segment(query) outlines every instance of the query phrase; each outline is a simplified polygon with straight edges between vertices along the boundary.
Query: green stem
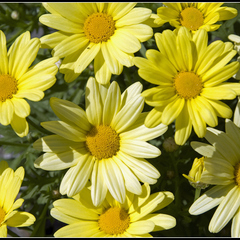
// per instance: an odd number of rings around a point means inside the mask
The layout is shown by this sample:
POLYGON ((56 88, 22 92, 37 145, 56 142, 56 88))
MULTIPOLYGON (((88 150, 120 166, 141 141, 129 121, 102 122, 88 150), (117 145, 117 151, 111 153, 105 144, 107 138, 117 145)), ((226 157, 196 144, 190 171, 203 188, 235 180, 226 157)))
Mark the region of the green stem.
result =
POLYGON ((194 201, 198 199, 200 195, 201 191, 201 188, 196 188, 195 190, 195 194, 194 201))
POLYGON ((0 146, 5 145, 17 146, 22 147, 29 147, 29 144, 19 143, 10 142, 0 141, 0 146))
POLYGON ((26 119, 28 123, 34 127, 36 129, 44 134, 49 134, 47 135, 52 134, 50 132, 41 127, 36 124, 28 117, 26 119))

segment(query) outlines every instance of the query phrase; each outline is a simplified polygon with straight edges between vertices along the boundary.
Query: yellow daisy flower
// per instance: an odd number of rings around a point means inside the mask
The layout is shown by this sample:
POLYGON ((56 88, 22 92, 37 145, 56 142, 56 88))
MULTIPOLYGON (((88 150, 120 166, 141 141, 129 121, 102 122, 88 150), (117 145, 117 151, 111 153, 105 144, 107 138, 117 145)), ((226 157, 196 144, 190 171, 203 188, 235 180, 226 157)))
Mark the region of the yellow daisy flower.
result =
POLYGON ((173 27, 178 28, 181 26, 185 26, 186 27, 193 32, 197 31, 199 29, 204 29, 207 31, 214 31, 218 29, 222 24, 214 24, 220 21, 231 19, 238 15, 237 9, 229 7, 221 7, 224 3, 204 3, 202 2, 198 3, 194 2, 194 3, 187 2, 185 3, 162 3, 166 6, 159 7, 157 10, 157 13, 161 20, 169 22, 173 27))
POLYGON ((55 74, 57 73, 58 69, 54 62, 58 62, 58 57, 55 57, 44 60, 31 67, 30 66, 36 58, 40 45, 40 40, 37 38, 30 39, 30 32, 26 32, 22 34, 17 38, 8 51, 6 45, 6 38, 4 33, 0 30, 0 124, 5 125, 11 124, 13 129, 19 137, 23 137, 28 134, 29 128, 26 118, 30 113, 30 106, 24 98, 33 101, 40 101, 44 96, 44 91, 51 87, 56 82, 55 74))
POLYGON ((190 142, 193 149, 204 156, 204 163, 205 169, 202 174, 201 181, 207 184, 216 185, 207 191, 193 203, 189 210, 190 214, 194 215, 198 215, 218 206, 209 224, 209 232, 216 233, 222 230, 232 218, 231 235, 233 237, 240 237, 240 145, 239 141, 240 135, 240 130, 231 120, 226 119, 225 127, 226 133, 212 128, 208 128, 205 138, 211 145, 205 143, 195 142, 190 142))
POLYGON ((149 49, 146 53, 147 59, 139 57, 133 59, 135 65, 139 68, 138 72, 140 76, 147 81, 158 86, 145 90, 142 94, 145 98, 147 104, 154 107, 149 113, 145 121, 146 127, 153 127, 161 123, 168 125, 176 119, 175 126, 176 130, 175 135, 175 142, 179 145, 183 145, 190 135, 193 127, 197 135, 201 138, 205 136, 206 128, 206 123, 211 127, 215 127, 218 123, 217 117, 228 118, 232 117, 232 110, 224 103, 218 100, 233 99, 240 94, 240 83, 225 82, 239 70, 240 62, 234 61, 226 65, 233 57, 237 52, 233 48, 233 44, 229 42, 225 43, 219 40, 215 41, 208 45, 208 36, 206 30, 200 29, 193 36, 186 27, 182 27, 177 30, 172 31, 168 30, 155 34, 156 43, 159 50, 149 49))
POLYGON ((51 209, 51 215, 58 220, 69 225, 63 227, 54 233, 54 237, 137 237, 152 237, 149 232, 165 230, 175 227, 176 223, 176 219, 170 215, 159 213, 152 213, 158 211, 171 203, 175 199, 172 193, 167 191, 154 193, 150 195, 150 186, 146 183, 141 187, 143 192, 139 196, 129 192, 127 192, 125 202, 122 204, 113 199, 109 194, 107 197, 99 207, 92 206, 91 197, 91 192, 87 187, 79 194, 74 196, 73 199, 62 199, 56 200, 53 204, 54 208, 51 209))
POLYGON ((34 164, 35 168, 40 168, 51 171, 70 168, 65 175, 61 182, 60 189, 61 194, 66 194, 71 197, 81 191, 90 178, 92 186, 92 200, 95 206, 99 205, 105 199, 108 189, 116 200, 122 203, 125 201, 126 189, 135 194, 141 194, 141 186, 139 181, 154 184, 160 176, 159 171, 143 158, 155 158, 161 154, 160 150, 156 147, 146 142, 159 136, 166 132, 167 126, 161 124, 151 129, 146 128, 144 124, 146 113, 142 113, 144 105, 144 100, 141 95, 142 85, 138 82, 134 83, 121 94, 118 84, 114 80, 108 88, 98 83, 94 78, 90 77, 87 83, 85 99, 86 107, 86 112, 74 103, 56 98, 50 98, 50 106, 61 121, 55 121, 43 122, 41 125, 46 129, 56 134, 55 135, 43 137, 36 141, 33 145, 35 149, 46 152, 37 159, 34 164))
POLYGON ((151 9, 139 7, 135 7, 136 3, 115 2, 109 3, 55 3, 43 3, 43 6, 52 14, 44 14, 38 19, 41 23, 57 30, 56 32, 43 36, 40 40, 43 48, 53 48, 52 55, 64 58, 60 67, 60 72, 64 74, 64 78, 66 82, 71 82, 77 78, 94 59, 94 71, 96 79, 99 83, 104 84, 109 82, 112 74, 120 75, 124 66, 129 67, 133 66, 132 58, 137 51, 141 49, 141 43, 150 39, 153 35, 153 31, 151 27, 142 23, 149 19, 152 13, 151 9))
POLYGON ((35 221, 35 218, 31 213, 15 210, 23 205, 24 199, 20 198, 15 201, 20 189, 24 176, 24 167, 19 167, 14 173, 13 169, 9 168, 6 161, 1 161, 0 164, 0 222, 0 237, 7 237, 7 226, 12 227, 24 227, 32 225, 35 221))

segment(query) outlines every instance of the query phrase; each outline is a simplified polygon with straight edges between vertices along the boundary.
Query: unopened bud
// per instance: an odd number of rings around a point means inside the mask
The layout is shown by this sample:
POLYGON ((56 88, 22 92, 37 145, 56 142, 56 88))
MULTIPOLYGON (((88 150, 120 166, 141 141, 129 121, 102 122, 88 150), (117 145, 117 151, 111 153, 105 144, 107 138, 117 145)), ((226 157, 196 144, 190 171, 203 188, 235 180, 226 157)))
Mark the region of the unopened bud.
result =
POLYGON ((173 137, 168 137, 170 138, 165 139, 163 143, 163 148, 164 148, 166 152, 172 152, 176 151, 179 147, 179 145, 177 145, 173 137))
POLYGON ((190 170, 188 175, 183 174, 183 176, 189 180, 190 185, 196 188, 204 189, 209 186, 208 184, 201 182, 201 178, 202 174, 205 169, 204 164, 204 157, 200 158, 195 158, 193 162, 191 170, 190 170))
POLYGON ((19 19, 19 15, 18 11, 14 10, 15 11, 12 11, 11 15, 12 19, 17 20, 19 19))

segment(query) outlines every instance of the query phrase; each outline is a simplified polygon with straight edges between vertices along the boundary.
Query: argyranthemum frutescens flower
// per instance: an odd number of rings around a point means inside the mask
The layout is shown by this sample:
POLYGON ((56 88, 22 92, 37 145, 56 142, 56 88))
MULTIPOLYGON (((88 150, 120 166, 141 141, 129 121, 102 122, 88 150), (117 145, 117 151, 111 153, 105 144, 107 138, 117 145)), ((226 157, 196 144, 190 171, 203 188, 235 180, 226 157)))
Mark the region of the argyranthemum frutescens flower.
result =
POLYGON ((52 14, 44 14, 38 19, 41 23, 55 29, 60 30, 40 38, 43 48, 53 48, 52 55, 64 58, 60 67, 60 72, 65 74, 64 78, 66 82, 70 82, 76 79, 94 59, 94 67, 95 77, 98 82, 104 84, 109 82, 112 74, 120 75, 124 66, 128 67, 133 66, 132 58, 137 51, 141 49, 141 43, 151 38, 154 32, 151 27, 142 23, 150 18, 152 11, 153 10, 134 6, 138 3, 111 2, 113 3, 56 3, 43 3, 43 6, 52 14))
POLYGON ((114 80, 108 88, 98 83, 94 78, 90 77, 87 83, 85 99, 86 107, 86 112, 81 108, 75 104, 68 101, 55 98, 50 98, 50 105, 54 112, 61 120, 45 122, 41 124, 44 128, 56 134, 44 137, 36 141, 32 146, 36 149, 46 152, 36 160, 34 166, 40 168, 47 170, 58 170, 70 168, 67 172, 62 180, 60 187, 60 193, 72 196, 81 191, 90 178, 92 186, 92 202, 97 206, 103 201, 109 189, 113 197, 122 204, 125 201, 126 189, 135 194, 141 194, 141 186, 139 181, 154 184, 160 176, 159 171, 148 162, 145 158, 155 158, 161 154, 160 150, 154 146, 146 142, 159 136, 166 132, 167 126, 161 124, 151 129, 146 128, 144 124, 146 113, 142 113, 144 105, 144 98, 141 96, 142 86, 139 82, 134 83, 121 94, 118 84, 114 80))
POLYGON ((178 145, 183 145, 190 135, 193 127, 195 132, 200 138, 204 137, 206 130, 206 123, 211 127, 215 127, 218 123, 217 117, 228 118, 232 117, 232 112, 231 108, 219 100, 229 99, 233 99, 240 94, 240 83, 224 82, 235 74, 239 69, 239 62, 235 61, 228 63, 237 52, 233 48, 233 44, 229 42, 225 43, 219 40, 215 41, 208 45, 208 37, 207 32, 203 29, 198 30, 193 36, 184 26, 176 30, 172 31, 168 30, 155 34, 156 43, 159 50, 149 49, 146 53, 147 59, 139 57, 133 59, 135 65, 139 68, 138 72, 140 76, 147 81, 158 86, 145 90, 142 94, 145 98, 147 104, 154 107, 149 113, 145 121, 146 127, 153 127, 161 123, 168 125, 175 120, 175 140, 178 145))
POLYGON ((205 170, 202 172, 201 181, 208 184, 217 185, 208 190, 199 198, 193 203, 189 210, 190 214, 194 215, 198 215, 218 206, 210 222, 209 227, 210 232, 216 233, 225 227, 228 222, 232 219, 231 234, 232 237, 240 237, 240 141, 239 143, 240 135, 240 130, 231 120, 226 119, 225 127, 226 133, 216 129, 208 128, 205 138, 211 145, 205 143, 195 142, 191 142, 191 146, 199 153, 205 156, 204 161, 205 170))
POLYGON ((162 3, 166 6, 159 7, 157 10, 157 13, 161 20, 169 22, 173 27, 179 28, 180 26, 184 26, 193 32, 197 31, 199 29, 204 29, 207 31, 214 31, 218 29, 222 24, 214 24, 220 21, 227 20, 231 19, 237 16, 237 9, 225 6, 222 7, 223 3, 205 3, 201 2, 199 3, 195 2, 193 3, 187 2, 185 3, 162 3))
POLYGON ((24 199, 19 198, 15 201, 20 189, 24 176, 24 168, 20 167, 15 171, 9 167, 7 161, 0 161, 0 237, 7 237, 7 226, 12 227, 24 227, 32 225, 35 221, 35 218, 31 213, 15 210, 23 205, 24 199))
POLYGON ((58 220, 69 225, 63 227, 54 233, 54 237, 153 237, 149 232, 165 230, 175 227, 176 223, 176 219, 168 214, 155 213, 171 203, 174 199, 173 193, 166 191, 154 193, 150 195, 150 186, 146 183, 142 185, 142 192, 139 196, 127 191, 125 202, 121 204, 114 199, 109 193, 106 198, 98 208, 94 206, 91 201, 91 193, 88 188, 84 188, 80 194, 74 196, 73 199, 62 199, 56 200, 53 204, 54 208, 51 209, 51 215, 58 220))
POLYGON ((44 91, 51 87, 56 82, 55 74, 57 73, 58 69, 54 62, 58 62, 58 57, 49 58, 38 63, 33 66, 31 66, 37 55, 40 45, 40 40, 37 38, 30 39, 30 32, 25 32, 18 37, 7 52, 6 42, 6 38, 3 32, 0 30, 0 123, 3 125, 8 125, 10 124, 18 136, 23 137, 28 134, 29 128, 26 118, 30 113, 30 106, 24 98, 33 101, 40 101, 44 96, 44 91))

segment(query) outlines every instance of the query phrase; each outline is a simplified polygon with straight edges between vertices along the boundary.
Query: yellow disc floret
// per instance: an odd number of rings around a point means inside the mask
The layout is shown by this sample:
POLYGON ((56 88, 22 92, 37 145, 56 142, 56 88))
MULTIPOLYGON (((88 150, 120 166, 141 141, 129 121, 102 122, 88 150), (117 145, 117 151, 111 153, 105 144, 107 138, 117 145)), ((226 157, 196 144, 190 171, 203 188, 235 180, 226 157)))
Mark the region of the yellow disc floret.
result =
POLYGON ((105 13, 100 13, 96 12, 98 13, 94 13, 88 17, 84 23, 84 31, 86 36, 90 41, 91 42, 96 43, 109 41, 107 40, 114 34, 115 28, 115 23, 112 17, 113 16, 108 15, 105 13))
POLYGON ((202 87, 202 81, 200 77, 194 73, 192 72, 181 72, 177 74, 174 79, 174 86, 178 95, 182 98, 187 99, 195 98, 196 97, 201 93, 202 87))
POLYGON ((18 89, 17 87, 17 83, 16 79, 11 76, 7 74, 3 74, 1 75, 0 76, 0 101, 4 102, 7 99, 11 99, 12 97, 12 95, 16 93, 18 89))
POLYGON ((124 233, 129 226, 130 222, 130 218, 128 214, 124 209, 117 207, 112 207, 108 209, 100 215, 98 223, 100 230, 103 231, 108 234, 115 235, 124 233))
POLYGON ((5 216, 5 214, 6 214, 4 210, 0 207, 0 226, 1 226, 4 220, 5 216))
POLYGON ((104 125, 100 125, 92 128, 86 136, 86 145, 89 152, 99 160, 104 159, 110 158, 118 152, 120 145, 120 139, 118 134, 110 126, 104 125))
POLYGON ((185 8, 180 14, 180 21, 181 25, 186 27, 191 30, 194 31, 198 30, 203 24, 204 22, 204 17, 201 11, 194 7, 187 7, 189 8, 185 8))
POLYGON ((235 182, 240 188, 240 163, 237 163, 235 166, 234 170, 235 182))

